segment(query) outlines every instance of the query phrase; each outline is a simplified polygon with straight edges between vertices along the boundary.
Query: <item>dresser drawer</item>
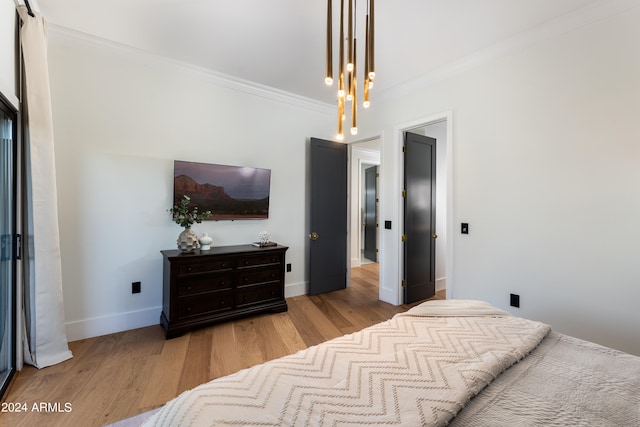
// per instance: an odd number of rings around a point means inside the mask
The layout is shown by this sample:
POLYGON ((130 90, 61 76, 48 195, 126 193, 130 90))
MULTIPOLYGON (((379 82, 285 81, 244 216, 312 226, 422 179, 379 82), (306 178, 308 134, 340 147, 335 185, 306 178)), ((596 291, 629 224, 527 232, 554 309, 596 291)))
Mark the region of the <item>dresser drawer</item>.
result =
POLYGON ((231 290, 233 282, 233 275, 229 272, 221 272, 223 273, 214 274, 204 277, 198 278, 184 279, 177 282, 177 297, 184 297, 214 291, 218 291, 227 289, 231 290))
POLYGON ((250 286, 238 288, 235 301, 236 307, 241 307, 247 305, 255 304, 275 300, 282 298, 282 285, 279 283, 273 283, 273 284, 250 286))
POLYGON ((233 307, 233 293, 229 291, 230 292, 220 292, 209 294, 208 293, 206 298, 196 298, 185 301, 179 301, 177 304, 177 312, 178 318, 182 318, 227 310, 231 310, 233 307))
POLYGON ((233 265, 233 260, 227 259, 219 259, 215 260, 186 262, 179 263, 177 273, 178 278, 190 276, 196 274, 201 274, 232 269, 233 265))
POLYGON ((279 267, 273 267, 273 268, 248 270, 239 272, 237 285, 241 286, 277 281, 280 279, 280 271, 279 267))
POLYGON ((161 251, 163 255, 163 282, 161 324, 165 330, 167 340, 179 336, 188 330, 232 319, 261 313, 287 311, 287 305, 284 295, 285 267, 287 246, 278 245, 274 247, 260 248, 251 245, 216 246, 207 251, 199 251, 187 254, 175 249, 161 251))
POLYGON ((238 266, 239 268, 273 264, 280 264, 282 261, 282 253, 273 253, 271 254, 250 255, 241 257, 238 262, 239 262, 238 266))

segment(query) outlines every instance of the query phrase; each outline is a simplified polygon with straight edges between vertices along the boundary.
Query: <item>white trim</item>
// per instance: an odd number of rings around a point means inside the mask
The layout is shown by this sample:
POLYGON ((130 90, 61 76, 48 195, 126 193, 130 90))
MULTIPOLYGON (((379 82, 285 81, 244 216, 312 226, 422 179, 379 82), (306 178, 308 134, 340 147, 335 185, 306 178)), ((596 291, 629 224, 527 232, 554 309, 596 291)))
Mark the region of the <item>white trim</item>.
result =
POLYGON ((20 106, 19 99, 13 94, 14 90, 7 90, 7 86, 4 81, 0 77, 0 94, 5 98, 15 111, 20 112, 20 106))
POLYGON ((335 112, 335 105, 318 101, 271 87, 207 69, 135 48, 53 24, 48 24, 49 43, 66 43, 73 46, 83 46, 92 49, 101 49, 124 56, 126 58, 135 62, 140 62, 147 66, 167 68, 190 74, 192 78, 197 78, 207 83, 256 96, 285 103, 296 107, 333 116, 335 112))
MULTIPOLYGON (((159 325, 159 321, 162 308, 163 307, 159 306, 135 311, 128 312, 70 322, 65 323, 66 334, 69 342, 145 327, 159 325)), ((289 298, 306 294, 306 282, 285 285, 285 298, 289 298)))
POLYGON ((288 284, 285 285, 285 298, 289 298, 308 294, 307 293, 307 289, 308 287, 307 282, 298 282, 300 283, 288 284))
POLYGON ((638 5, 638 0, 601 0, 601 1, 579 9, 497 43, 475 53, 467 56, 455 62, 430 71, 407 81, 384 89, 379 89, 376 93, 376 102, 380 103, 405 96, 425 87, 442 81, 485 63, 523 49, 536 43, 573 31, 582 27, 625 11, 638 5))
POLYGON ((70 322, 65 323, 67 338, 69 342, 73 341, 130 330, 149 326, 158 325, 162 308, 161 306, 141 310, 122 313, 70 322))
MULTIPOLYGON (((400 151, 404 141, 404 132, 408 130, 417 128, 444 121, 447 123, 447 137, 446 142, 447 152, 446 156, 447 180, 447 215, 446 264, 447 292, 447 298, 452 298, 454 285, 453 276, 453 252, 454 239, 453 224, 454 220, 453 173, 453 111, 449 110, 444 112, 423 118, 417 119, 394 126, 395 142, 395 149, 400 151)), ((394 300, 388 302, 397 305, 401 304, 403 300, 402 276, 403 254, 399 249, 396 261, 398 266, 397 291, 394 300)), ((401 197, 397 199, 399 204, 398 211, 400 214, 398 218, 398 227, 396 227, 395 237, 399 242, 404 228, 403 217, 403 200, 401 197)), ((399 182, 402 183, 404 178, 404 170, 403 157, 399 155, 398 159, 397 170, 399 182)))
MULTIPOLYGON (((350 177, 349 184, 349 216, 348 239, 350 244, 349 251, 351 262, 350 267, 360 267, 362 254, 360 245, 362 237, 362 233, 360 219, 359 215, 362 211, 362 188, 363 184, 362 179, 362 169, 363 165, 371 165, 380 166, 380 160, 381 154, 379 150, 358 147, 357 144, 379 138, 374 138, 364 141, 358 141, 349 143, 350 156, 349 159, 349 173, 350 177), (356 242, 358 250, 357 257, 353 257, 353 248, 351 243, 356 242), (354 196, 356 207, 355 212, 359 217, 354 220, 353 215, 354 196), (355 233, 353 227, 355 221, 355 233)), ((380 236, 378 230, 377 234, 378 248, 380 248, 380 236)), ((378 254, 378 262, 380 255, 378 254)))

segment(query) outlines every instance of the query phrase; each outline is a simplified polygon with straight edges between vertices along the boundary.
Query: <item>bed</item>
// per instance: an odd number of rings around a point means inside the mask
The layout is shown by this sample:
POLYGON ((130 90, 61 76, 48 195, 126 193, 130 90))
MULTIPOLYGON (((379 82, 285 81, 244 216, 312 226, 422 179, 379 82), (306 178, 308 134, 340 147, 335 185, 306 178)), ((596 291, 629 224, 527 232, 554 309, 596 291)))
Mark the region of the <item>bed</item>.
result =
POLYGON ((384 322, 301 351, 212 381, 185 392, 165 405, 145 421, 144 426, 394 426, 556 426, 578 425, 591 426, 640 426, 640 358, 551 331, 549 325, 513 316, 482 301, 441 300, 425 302, 384 322))

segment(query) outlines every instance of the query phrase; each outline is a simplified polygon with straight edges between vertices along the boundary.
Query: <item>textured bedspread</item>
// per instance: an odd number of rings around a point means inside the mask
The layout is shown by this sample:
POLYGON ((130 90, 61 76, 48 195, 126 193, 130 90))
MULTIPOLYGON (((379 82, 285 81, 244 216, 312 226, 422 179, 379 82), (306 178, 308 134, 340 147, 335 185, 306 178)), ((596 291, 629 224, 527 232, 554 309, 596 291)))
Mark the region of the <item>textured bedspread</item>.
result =
POLYGON ((640 426, 640 357, 635 356, 551 331, 530 355, 506 371, 486 388, 467 405, 450 424, 451 427, 484 427, 541 426, 550 427, 578 426, 591 427, 618 426, 623 427, 640 426))
POLYGON ((144 425, 187 426, 247 425, 258 426, 299 426, 380 425, 445 426, 469 400, 502 372, 536 347, 550 329, 547 325, 514 317, 481 302, 448 300, 427 302, 388 321, 307 349, 290 356, 271 361, 207 383, 188 391, 171 401, 144 425))

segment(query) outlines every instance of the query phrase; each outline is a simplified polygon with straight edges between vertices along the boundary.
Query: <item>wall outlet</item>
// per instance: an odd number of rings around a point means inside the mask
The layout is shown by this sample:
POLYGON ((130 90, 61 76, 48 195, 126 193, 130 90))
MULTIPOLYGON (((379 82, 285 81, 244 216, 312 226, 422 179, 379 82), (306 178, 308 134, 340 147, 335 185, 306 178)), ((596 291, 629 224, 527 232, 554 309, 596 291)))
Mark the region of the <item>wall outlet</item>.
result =
POLYGON ((287 264, 286 265, 286 272, 291 272, 292 270, 292 265, 293 264, 289 263, 287 264))
POLYGON ((510 306, 518 308, 520 307, 520 296, 517 294, 510 294, 510 306))
POLYGON ((132 294, 141 293, 141 282, 139 281, 135 282, 132 282, 131 286, 132 285, 131 289, 132 294))

